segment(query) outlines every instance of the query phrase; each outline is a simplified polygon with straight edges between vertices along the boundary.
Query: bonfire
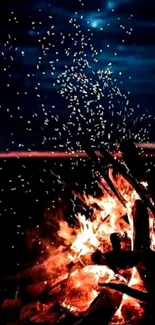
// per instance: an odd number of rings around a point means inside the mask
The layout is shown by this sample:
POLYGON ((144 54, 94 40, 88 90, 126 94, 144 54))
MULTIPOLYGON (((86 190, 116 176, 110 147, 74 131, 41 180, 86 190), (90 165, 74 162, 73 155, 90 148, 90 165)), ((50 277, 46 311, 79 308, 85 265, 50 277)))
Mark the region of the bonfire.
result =
MULTIPOLYGON (((104 325, 121 324, 154 324, 155 320, 154 309, 155 283, 154 279, 155 265, 155 254, 154 219, 155 209, 146 175, 142 176, 137 173, 137 179, 132 169, 127 151, 122 147, 122 157, 119 161, 106 149, 99 150, 103 159, 97 157, 95 152, 86 144, 85 149, 95 167, 94 171, 97 183, 102 192, 102 197, 96 198, 84 193, 79 194, 75 190, 71 189, 72 194, 78 197, 79 201, 91 211, 89 217, 82 213, 76 213, 76 226, 71 226, 63 217, 63 213, 59 214, 57 218, 52 217, 55 224, 55 239, 52 243, 48 242, 48 257, 41 263, 13 276, 2 280, 8 285, 16 287, 15 297, 6 299, 1 306, 1 324, 51 324, 82 325, 95 323, 104 325)), ((133 144, 133 160, 140 160, 133 144)), ((53 173, 60 183, 64 183, 60 177, 53 173)))

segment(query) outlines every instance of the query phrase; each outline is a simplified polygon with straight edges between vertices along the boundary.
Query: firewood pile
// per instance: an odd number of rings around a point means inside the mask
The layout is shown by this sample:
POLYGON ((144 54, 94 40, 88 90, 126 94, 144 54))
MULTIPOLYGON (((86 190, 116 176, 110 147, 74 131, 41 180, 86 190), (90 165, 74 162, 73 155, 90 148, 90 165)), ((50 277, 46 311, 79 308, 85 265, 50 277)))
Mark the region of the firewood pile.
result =
POLYGON ((145 167, 134 144, 127 142, 123 142, 119 149, 122 155, 122 160, 115 159, 107 149, 100 149, 103 160, 99 159, 87 142, 82 145, 92 161, 96 181, 103 194, 100 198, 94 198, 83 193, 79 194, 53 172, 59 183, 65 184, 70 191, 72 195, 76 196, 79 202, 90 211, 89 218, 82 214, 77 214, 77 226, 72 227, 59 215, 56 219, 53 214, 53 222, 57 240, 48 244, 48 257, 43 261, 34 265, 19 273, 0 280, 1 288, 6 288, 7 295, 1 303, 0 324, 5 325, 13 325, 40 324, 49 325, 53 324, 68 325, 75 325, 100 324, 105 325, 124 324, 137 325, 155 324, 155 247, 154 224, 155 207, 153 202, 154 192, 153 180, 145 172, 145 167))

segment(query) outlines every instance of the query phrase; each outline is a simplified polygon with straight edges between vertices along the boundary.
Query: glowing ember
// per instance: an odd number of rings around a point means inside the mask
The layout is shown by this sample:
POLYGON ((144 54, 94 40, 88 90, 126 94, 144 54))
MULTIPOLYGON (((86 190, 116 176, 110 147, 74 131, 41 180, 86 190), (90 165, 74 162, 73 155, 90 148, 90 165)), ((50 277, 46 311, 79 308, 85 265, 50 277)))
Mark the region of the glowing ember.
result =
MULTIPOLYGON (((135 299, 130 297, 125 294, 124 294, 119 308, 115 314, 112 321, 113 324, 126 324, 130 317, 130 321, 135 318, 137 322, 143 316, 144 310, 140 303, 135 299)), ((131 288, 139 289, 143 291, 145 291, 144 284, 143 284, 141 279, 136 268, 134 267, 131 272, 131 278, 128 284, 131 288)))

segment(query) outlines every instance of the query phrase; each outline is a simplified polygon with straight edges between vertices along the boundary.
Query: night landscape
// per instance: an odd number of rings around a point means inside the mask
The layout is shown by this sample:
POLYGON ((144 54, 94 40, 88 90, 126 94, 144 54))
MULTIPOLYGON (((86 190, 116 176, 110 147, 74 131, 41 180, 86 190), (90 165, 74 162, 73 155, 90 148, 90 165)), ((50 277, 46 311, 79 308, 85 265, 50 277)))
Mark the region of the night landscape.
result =
POLYGON ((153 325, 155 321, 154 305, 155 297, 155 170, 155 112, 154 108, 155 62, 154 54, 155 46, 155 4, 153 0, 77 0, 73 1, 49 0, 6 1, 2 0, 0 6, 1 13, 0 30, 0 167, 0 237, 1 257, 0 280, 0 324, 5 325, 50 324, 71 325, 104 324, 153 325))

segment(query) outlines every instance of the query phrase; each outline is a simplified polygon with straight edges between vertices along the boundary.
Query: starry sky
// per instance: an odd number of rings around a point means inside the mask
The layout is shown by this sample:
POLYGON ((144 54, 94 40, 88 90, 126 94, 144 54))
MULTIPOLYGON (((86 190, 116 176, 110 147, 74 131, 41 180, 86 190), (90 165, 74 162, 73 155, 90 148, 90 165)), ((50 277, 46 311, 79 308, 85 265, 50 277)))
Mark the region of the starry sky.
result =
POLYGON ((1 94, 0 102, 1 106, 0 117, 0 150, 47 149, 57 149, 72 148, 72 141, 79 145, 79 140, 73 141, 75 135, 79 135, 82 129, 88 129, 95 144, 96 144, 95 136, 100 143, 114 140, 123 136, 134 133, 134 139, 140 141, 154 140, 154 121, 155 113, 154 109, 155 61, 154 55, 155 45, 154 37, 155 29, 155 4, 153 0, 98 0, 94 1, 86 0, 65 1, 61 0, 40 0, 14 1, 2 0, 0 6, 1 13, 0 32, 1 94), (114 125, 117 125, 119 132, 114 131, 114 125))

